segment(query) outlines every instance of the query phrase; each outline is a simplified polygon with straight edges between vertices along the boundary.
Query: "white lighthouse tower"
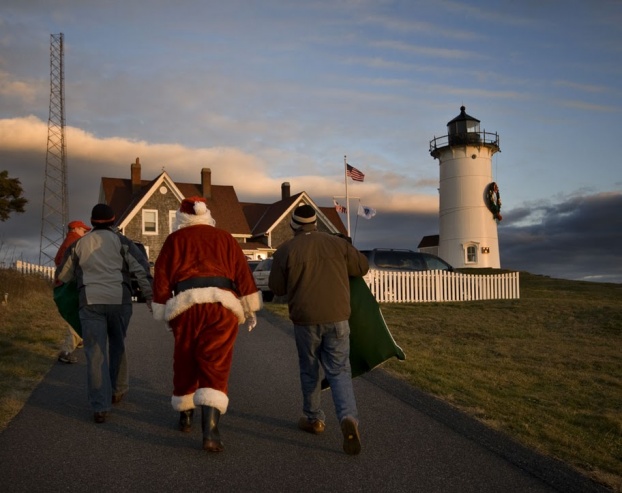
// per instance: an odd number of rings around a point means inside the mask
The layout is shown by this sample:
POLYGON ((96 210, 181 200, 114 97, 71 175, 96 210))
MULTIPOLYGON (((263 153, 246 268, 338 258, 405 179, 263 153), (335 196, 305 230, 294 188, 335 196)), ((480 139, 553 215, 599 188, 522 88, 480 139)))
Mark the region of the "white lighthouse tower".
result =
POLYGON ((492 179, 492 156, 500 150, 498 134, 480 131, 480 121, 466 114, 464 106, 461 106, 459 115, 447 124, 447 135, 433 139, 430 143, 430 152, 432 157, 439 160, 440 176, 439 199, 439 256, 457 268, 500 268, 500 258, 497 225, 501 218, 500 210, 501 204, 498 186, 492 179))

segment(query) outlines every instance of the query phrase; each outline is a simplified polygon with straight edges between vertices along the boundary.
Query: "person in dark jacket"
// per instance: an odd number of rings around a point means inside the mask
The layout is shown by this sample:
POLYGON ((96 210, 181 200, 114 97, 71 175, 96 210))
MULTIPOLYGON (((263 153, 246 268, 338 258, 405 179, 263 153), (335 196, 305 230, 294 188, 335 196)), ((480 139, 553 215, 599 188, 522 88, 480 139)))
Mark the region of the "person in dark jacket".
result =
POLYGON ((294 237, 281 245, 274 254, 269 280, 269 286, 276 296, 287 296, 290 318, 293 323, 299 360, 300 376, 303 399, 303 416, 299 421, 299 428, 310 433, 319 434, 325 430, 325 415, 321 407, 321 366, 330 385, 336 412, 344 438, 343 449, 347 454, 356 455, 361 449, 358 427, 358 413, 353 389, 349 353, 349 333, 350 299, 349 276, 358 277, 365 275, 369 269, 367 258, 347 241, 334 235, 318 231, 315 209, 309 205, 301 205, 295 209, 290 225, 294 231, 294 237))
POLYGON ((151 311, 152 292, 150 268, 147 260, 134 243, 123 235, 113 230, 115 213, 107 204, 96 204, 92 210, 91 219, 93 230, 72 244, 61 265, 57 268, 56 277, 61 283, 76 280, 79 293, 79 313, 87 365, 87 382, 89 402, 94 412, 95 423, 104 423, 111 405, 120 402, 130 386, 125 345, 125 339, 132 312, 131 274, 135 275, 145 296, 147 305, 151 311))

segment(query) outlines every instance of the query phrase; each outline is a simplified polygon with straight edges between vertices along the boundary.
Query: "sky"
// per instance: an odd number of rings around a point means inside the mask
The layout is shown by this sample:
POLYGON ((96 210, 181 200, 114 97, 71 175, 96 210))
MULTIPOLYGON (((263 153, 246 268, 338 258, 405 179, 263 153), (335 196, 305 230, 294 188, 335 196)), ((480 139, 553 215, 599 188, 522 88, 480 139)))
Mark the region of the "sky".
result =
POLYGON ((98 198, 101 176, 129 178, 130 164, 140 157, 143 179, 152 179, 164 170, 177 182, 200 183, 200 169, 211 168, 213 184, 234 186, 240 201, 272 203, 280 199, 282 182, 290 182, 292 195, 305 190, 319 206, 330 206, 345 195, 344 158, 365 174, 365 181, 348 183, 351 212, 361 203, 378 211, 371 220, 350 214, 351 235, 357 248, 408 248, 414 251, 423 236, 438 234, 439 166, 429 153, 431 139, 447 135, 447 124, 465 106, 468 114, 480 120, 481 130, 498 133, 501 151, 492 157, 493 179, 499 184, 503 219, 498 225, 501 267, 564 279, 622 283, 622 0, 480 0, 259 0, 122 0, 3 0, 0 6, 0 169, 21 180, 28 210, 0 224, 0 263, 15 259, 39 261, 50 93, 50 35, 63 33, 68 197, 70 219, 87 220, 98 198))

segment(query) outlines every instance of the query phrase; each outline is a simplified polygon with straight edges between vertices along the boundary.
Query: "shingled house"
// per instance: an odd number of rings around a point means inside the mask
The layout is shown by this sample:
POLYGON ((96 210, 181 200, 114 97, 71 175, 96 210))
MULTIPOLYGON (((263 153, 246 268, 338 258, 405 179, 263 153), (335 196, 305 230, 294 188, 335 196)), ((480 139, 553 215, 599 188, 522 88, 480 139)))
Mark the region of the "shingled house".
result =
POLYGON ((201 168, 199 184, 174 182, 165 170, 151 181, 142 179, 140 161, 137 157, 130 169, 130 179, 101 177, 99 202, 108 204, 115 212, 116 219, 115 224, 127 237, 144 245, 151 261, 155 261, 166 237, 172 230, 173 220, 181 202, 185 197, 198 196, 205 197, 217 227, 227 230, 239 243, 249 259, 265 258, 271 256, 278 246, 293 235, 289 224, 293 210, 299 205, 308 204, 315 208, 318 218, 318 229, 325 232, 347 234, 346 228, 334 207, 318 207, 305 191, 290 195, 290 184, 282 183, 280 200, 270 204, 240 202, 233 187, 228 185, 212 185, 210 168, 201 168))

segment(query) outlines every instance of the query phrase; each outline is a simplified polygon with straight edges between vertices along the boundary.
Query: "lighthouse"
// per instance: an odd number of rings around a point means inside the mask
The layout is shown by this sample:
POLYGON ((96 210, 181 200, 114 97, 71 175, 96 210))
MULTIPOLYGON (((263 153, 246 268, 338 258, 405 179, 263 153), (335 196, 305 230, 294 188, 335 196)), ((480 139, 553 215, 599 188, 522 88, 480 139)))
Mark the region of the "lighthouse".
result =
POLYGON ((430 155, 439 161, 439 256, 457 268, 500 268, 500 257, 497 226, 501 218, 501 200, 498 184, 492 180, 492 156, 500 151, 498 134, 480 130, 480 121, 465 112, 465 107, 461 106, 459 115, 447 123, 447 135, 430 140, 430 155))

